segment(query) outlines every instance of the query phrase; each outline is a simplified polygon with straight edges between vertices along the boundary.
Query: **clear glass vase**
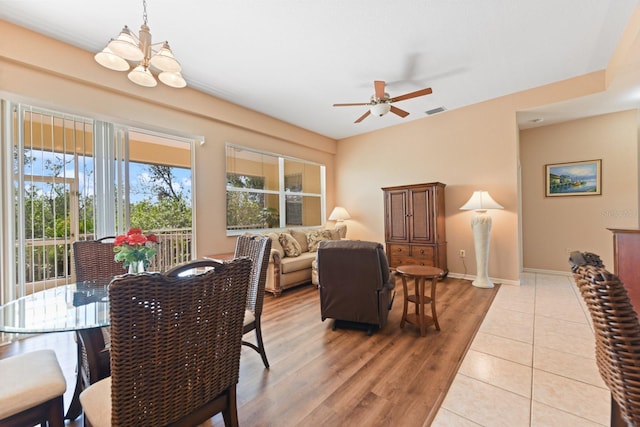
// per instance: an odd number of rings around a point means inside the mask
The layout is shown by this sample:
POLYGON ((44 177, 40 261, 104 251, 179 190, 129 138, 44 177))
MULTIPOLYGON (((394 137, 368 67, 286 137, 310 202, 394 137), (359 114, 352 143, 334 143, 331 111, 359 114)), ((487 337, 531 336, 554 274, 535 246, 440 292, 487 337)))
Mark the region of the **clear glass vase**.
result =
POLYGON ((129 268, 128 273, 131 274, 135 274, 140 273, 145 271, 144 265, 144 261, 138 261, 136 262, 132 262, 129 264, 129 268))

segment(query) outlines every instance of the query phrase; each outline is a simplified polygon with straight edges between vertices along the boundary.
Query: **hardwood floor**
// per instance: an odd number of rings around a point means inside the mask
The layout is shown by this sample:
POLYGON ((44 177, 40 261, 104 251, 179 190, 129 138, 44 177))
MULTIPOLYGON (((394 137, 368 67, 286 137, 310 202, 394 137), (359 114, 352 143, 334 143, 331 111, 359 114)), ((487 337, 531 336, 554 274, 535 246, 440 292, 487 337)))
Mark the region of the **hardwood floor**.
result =
MULTIPOLYGON (((433 419, 464 356, 498 289, 481 289, 471 286, 469 281, 449 278, 437 284, 437 309, 441 332, 429 327, 426 337, 420 337, 418 329, 410 325, 399 328, 404 298, 400 281, 396 287, 397 295, 386 327, 368 337, 365 331, 353 329, 331 329, 333 320, 321 321, 318 290, 310 285, 288 290, 279 298, 266 295, 263 316, 263 335, 271 369, 265 369, 258 354, 243 345, 240 376, 237 393, 239 421, 242 426, 280 426, 321 425, 325 426, 368 425, 428 426, 433 419)), ((75 343, 65 334, 51 334, 32 338, 0 348, 0 357, 40 347, 65 348, 57 351, 70 387, 73 383, 75 360, 75 343)), ((223 426, 222 417, 218 415, 202 426, 223 426)))

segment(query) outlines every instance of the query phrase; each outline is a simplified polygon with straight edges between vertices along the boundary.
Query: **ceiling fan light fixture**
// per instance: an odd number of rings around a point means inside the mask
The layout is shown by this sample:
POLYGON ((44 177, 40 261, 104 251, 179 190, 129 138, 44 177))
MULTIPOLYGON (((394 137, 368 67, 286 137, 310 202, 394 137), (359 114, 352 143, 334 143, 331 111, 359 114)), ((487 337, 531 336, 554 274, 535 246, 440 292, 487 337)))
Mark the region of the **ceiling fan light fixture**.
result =
POLYGON ((384 102, 380 103, 376 103, 370 107, 370 112, 374 115, 379 116, 383 116, 389 112, 391 108, 391 104, 384 102))

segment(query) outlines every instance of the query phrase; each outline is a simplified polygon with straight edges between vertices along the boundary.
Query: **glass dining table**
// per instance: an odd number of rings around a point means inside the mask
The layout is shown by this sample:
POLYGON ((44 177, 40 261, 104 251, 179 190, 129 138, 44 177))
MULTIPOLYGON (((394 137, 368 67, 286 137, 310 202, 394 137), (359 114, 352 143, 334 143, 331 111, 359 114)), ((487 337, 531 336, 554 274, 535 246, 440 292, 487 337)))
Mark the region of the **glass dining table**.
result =
MULTIPOLYGON (((110 325, 108 292, 109 280, 101 281, 88 281, 65 285, 33 293, 0 306, 0 332, 20 334, 36 334, 73 331, 77 333, 78 351, 78 372, 73 396, 65 415, 66 419, 75 419, 83 412, 79 400, 79 395, 82 390, 81 355, 81 341, 86 346, 101 342, 104 347, 101 329, 110 325)), ((98 353, 103 349, 90 349, 98 353)))

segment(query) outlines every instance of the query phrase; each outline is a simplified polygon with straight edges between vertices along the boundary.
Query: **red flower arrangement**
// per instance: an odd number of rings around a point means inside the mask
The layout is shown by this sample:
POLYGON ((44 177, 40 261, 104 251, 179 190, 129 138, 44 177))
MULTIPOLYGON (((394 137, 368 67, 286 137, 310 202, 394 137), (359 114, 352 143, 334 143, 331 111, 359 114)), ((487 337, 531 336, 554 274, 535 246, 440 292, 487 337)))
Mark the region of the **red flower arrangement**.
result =
POLYGON ((144 269, 148 268, 150 263, 149 259, 156 254, 157 250, 154 245, 158 242, 157 236, 153 234, 144 234, 140 228, 131 228, 126 235, 122 235, 116 236, 114 243, 115 261, 120 262, 124 261, 123 266, 126 268, 130 266, 135 270, 141 262, 144 269))

